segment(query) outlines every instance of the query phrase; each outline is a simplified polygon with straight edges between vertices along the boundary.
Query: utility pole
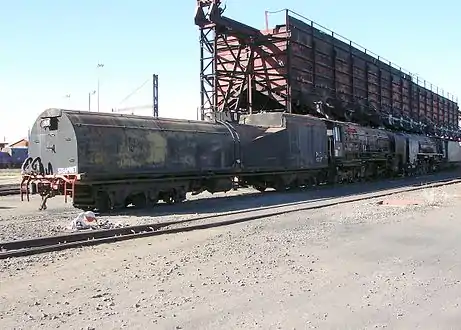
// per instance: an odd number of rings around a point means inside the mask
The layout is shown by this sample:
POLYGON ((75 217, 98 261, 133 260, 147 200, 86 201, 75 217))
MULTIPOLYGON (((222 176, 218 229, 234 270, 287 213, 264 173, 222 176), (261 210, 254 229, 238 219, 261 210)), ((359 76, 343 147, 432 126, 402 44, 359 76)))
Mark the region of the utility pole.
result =
POLYGON ((91 95, 93 95, 97 92, 94 90, 88 93, 88 111, 91 112, 91 95))
POLYGON ((157 118, 158 116, 158 76, 157 74, 153 74, 153 116, 157 118))
MULTIPOLYGON (((97 105, 98 113, 100 110, 100 81, 99 70, 98 71, 97 88, 97 105)), ((97 67, 97 69, 105 67, 103 63, 98 63, 96 69, 97 67)))
POLYGON ((71 94, 66 94, 64 97, 68 99, 68 106, 70 110, 70 102, 71 94))

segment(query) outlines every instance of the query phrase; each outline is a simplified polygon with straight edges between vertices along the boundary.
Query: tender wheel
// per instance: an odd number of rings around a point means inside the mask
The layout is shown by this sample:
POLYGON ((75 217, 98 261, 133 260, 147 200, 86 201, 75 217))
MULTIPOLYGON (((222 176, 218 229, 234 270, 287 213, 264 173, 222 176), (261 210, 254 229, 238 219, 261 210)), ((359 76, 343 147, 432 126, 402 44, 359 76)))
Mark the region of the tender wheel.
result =
POLYGON ((106 212, 110 210, 111 206, 110 198, 106 192, 99 192, 97 195, 95 203, 96 209, 100 212, 106 212))
POLYGON ((287 186, 282 182, 278 182, 274 185, 274 189, 278 192, 283 192, 287 190, 287 186))
POLYGON ((149 200, 149 205, 154 206, 158 203, 159 200, 158 197, 150 197, 149 200))
POLYGON ((260 192, 264 192, 267 188, 266 184, 257 184, 253 185, 254 189, 258 190, 260 192))
POLYGON ((175 203, 174 197, 173 196, 169 194, 170 195, 165 196, 163 199, 163 200, 166 204, 171 205, 175 203))
POLYGON ((147 200, 145 194, 141 193, 135 195, 131 198, 134 206, 139 209, 144 208, 147 206, 147 200))
POLYGON ((162 200, 166 203, 170 205, 183 202, 186 198, 186 194, 185 191, 181 190, 173 190, 171 191, 163 194, 162 200))
POLYGON ((181 203, 185 201, 186 199, 186 191, 184 190, 178 190, 177 192, 176 190, 175 199, 176 203, 181 203))

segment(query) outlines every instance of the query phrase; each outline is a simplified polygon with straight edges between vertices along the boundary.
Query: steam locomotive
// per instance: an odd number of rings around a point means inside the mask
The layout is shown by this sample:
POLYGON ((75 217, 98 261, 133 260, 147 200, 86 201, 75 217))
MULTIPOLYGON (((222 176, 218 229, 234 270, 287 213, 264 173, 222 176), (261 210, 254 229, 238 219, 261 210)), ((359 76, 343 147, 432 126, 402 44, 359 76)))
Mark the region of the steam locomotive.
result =
POLYGON ((213 193, 231 190, 238 185, 251 186, 262 192, 269 188, 281 190, 325 183, 341 183, 403 175, 416 175, 432 172, 459 161, 459 143, 438 138, 360 126, 356 124, 303 115, 280 113, 261 113, 242 116, 237 124, 216 120, 212 122, 158 118, 112 113, 95 113, 57 109, 47 109, 37 118, 31 131, 28 159, 22 165, 21 193, 41 194, 42 198, 41 210, 45 208, 47 199, 60 194, 72 198, 73 206, 80 209, 105 211, 129 206, 144 207, 163 201, 169 204, 185 201, 187 191, 196 194, 205 191, 213 193))

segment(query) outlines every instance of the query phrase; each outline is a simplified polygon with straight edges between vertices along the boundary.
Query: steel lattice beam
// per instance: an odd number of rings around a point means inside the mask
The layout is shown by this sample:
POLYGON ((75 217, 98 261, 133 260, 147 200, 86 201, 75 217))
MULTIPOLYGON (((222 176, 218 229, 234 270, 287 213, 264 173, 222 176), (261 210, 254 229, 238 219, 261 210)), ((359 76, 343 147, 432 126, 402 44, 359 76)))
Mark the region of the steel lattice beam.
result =
POLYGON ((264 105, 255 106, 253 102, 255 91, 264 94, 264 96, 277 102, 279 108, 286 111, 289 106, 286 78, 283 73, 269 72, 268 67, 273 68, 277 71, 277 67, 283 68, 283 64, 279 66, 274 56, 281 51, 274 50, 274 41, 272 37, 261 33, 261 31, 226 17, 222 16, 223 10, 220 6, 221 1, 198 1, 195 18, 195 22, 200 28, 200 72, 201 116, 202 120, 207 116, 213 117, 219 114, 222 119, 233 120, 237 119, 239 113, 250 113, 256 108, 264 107, 264 105), (254 66, 257 61, 259 67, 254 66))

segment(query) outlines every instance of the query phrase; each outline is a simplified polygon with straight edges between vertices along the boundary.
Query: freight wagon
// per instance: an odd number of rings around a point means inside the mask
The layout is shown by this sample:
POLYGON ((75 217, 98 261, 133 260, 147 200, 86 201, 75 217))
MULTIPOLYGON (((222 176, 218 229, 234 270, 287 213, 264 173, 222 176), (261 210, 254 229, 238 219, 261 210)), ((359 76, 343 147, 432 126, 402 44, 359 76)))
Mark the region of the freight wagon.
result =
POLYGON ((201 1, 196 13, 195 22, 201 29, 202 57, 202 108, 205 113, 229 113, 245 114, 259 112, 281 111, 298 114, 311 114, 333 119, 353 122, 374 127, 383 126, 391 129, 442 136, 452 139, 461 139, 458 129, 458 106, 453 97, 442 90, 407 72, 349 40, 297 14, 287 11, 284 24, 263 30, 259 30, 223 16, 219 1, 201 1), (209 55, 205 53, 206 45, 216 50, 209 55), (215 59, 215 70, 208 64, 209 58, 215 59), (210 5, 208 15, 202 9, 210 5), (214 85, 207 84, 215 76, 214 85), (209 37, 211 29, 214 37, 209 37))
POLYGON ((288 63, 290 75, 287 81, 291 88, 291 96, 297 104, 298 111, 302 111, 303 105, 308 106, 320 101, 334 106, 345 111, 346 116, 348 109, 369 113, 377 112, 382 115, 412 120, 416 123, 420 122, 442 126, 452 129, 458 128, 458 109, 457 104, 446 96, 441 95, 435 90, 431 90, 430 86, 419 86, 425 82, 393 66, 390 62, 384 60, 377 56, 332 32, 328 33, 315 27, 313 23, 307 24, 288 15, 287 23, 274 29, 271 34, 286 36, 285 53, 284 63, 288 63))

